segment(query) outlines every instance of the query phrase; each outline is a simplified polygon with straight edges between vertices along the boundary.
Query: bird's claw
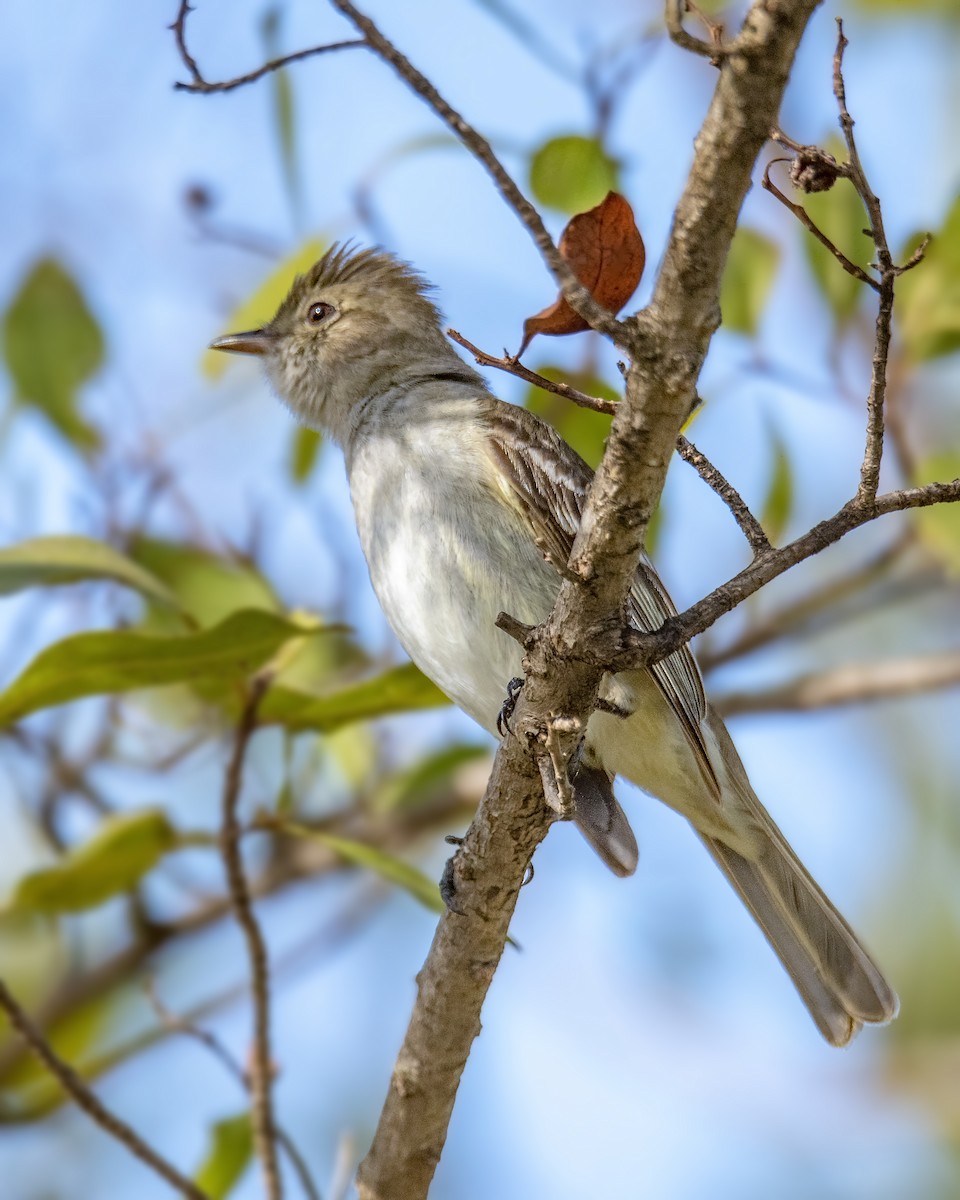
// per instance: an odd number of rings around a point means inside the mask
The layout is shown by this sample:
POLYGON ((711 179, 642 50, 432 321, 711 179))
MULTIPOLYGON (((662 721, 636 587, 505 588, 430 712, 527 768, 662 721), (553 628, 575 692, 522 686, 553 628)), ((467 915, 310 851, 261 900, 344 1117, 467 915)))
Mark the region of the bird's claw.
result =
POLYGON ((496 722, 497 730, 502 738, 511 731, 510 722, 516 707, 517 701, 524 684, 524 678, 516 677, 508 681, 506 698, 502 706, 496 722))

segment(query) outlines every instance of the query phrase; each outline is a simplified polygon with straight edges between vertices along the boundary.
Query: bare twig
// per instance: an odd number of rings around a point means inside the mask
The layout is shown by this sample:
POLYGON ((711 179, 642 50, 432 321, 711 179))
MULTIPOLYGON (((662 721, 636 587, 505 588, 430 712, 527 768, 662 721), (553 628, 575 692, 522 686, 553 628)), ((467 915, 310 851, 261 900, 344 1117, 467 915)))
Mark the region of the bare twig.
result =
POLYGON ((359 30, 370 49, 387 63, 451 130, 490 175, 505 201, 527 230, 570 305, 592 328, 608 334, 618 345, 624 342, 623 324, 596 302, 581 283, 560 253, 536 209, 524 195, 497 156, 489 142, 452 107, 429 80, 385 37, 376 25, 349 0, 330 0, 331 4, 359 30))
POLYGON ((722 60, 738 49, 736 43, 723 44, 722 40, 723 26, 712 21, 690 0, 667 0, 665 11, 665 24, 671 40, 681 48, 695 54, 708 58, 713 66, 719 66, 722 60), (704 41, 689 33, 683 25, 683 18, 688 12, 698 16, 707 29, 709 41, 704 41))
POLYGON ((723 715, 810 710, 901 697, 960 685, 960 651, 892 660, 877 663, 849 664, 832 670, 808 674, 769 689, 715 696, 713 703, 723 715))
MULTIPOLYGON (((479 365, 496 368, 521 379, 527 383, 564 398, 583 408, 609 415, 615 414, 619 402, 588 395, 563 382, 555 382, 523 365, 517 358, 506 353, 501 357, 490 355, 471 343, 456 330, 447 329, 448 336, 471 353, 479 365)), ((706 456, 680 434, 676 444, 678 455, 696 470, 701 477, 729 508, 755 554, 770 548, 770 543, 760 525, 738 493, 706 456)))
MULTIPOLYGON (((153 979, 148 979, 145 984, 148 999, 163 1026, 171 1033, 178 1033, 196 1040, 208 1050, 243 1089, 249 1093, 251 1088, 250 1076, 215 1034, 199 1025, 193 1020, 175 1013, 167 1007, 158 994, 153 979)), ((279 1124, 276 1128, 276 1139, 285 1151, 309 1200, 321 1200, 318 1190, 305 1161, 289 1134, 279 1124)))
POLYGON ((0 978, 0 1005, 13 1027, 43 1065, 57 1080, 78 1106, 100 1127, 122 1144, 134 1155, 159 1175, 176 1191, 189 1200, 209 1200, 208 1195, 182 1174, 136 1133, 129 1125, 105 1107, 72 1066, 59 1057, 51 1047, 0 978))
POLYGON ((677 451, 679 456, 696 470, 701 477, 716 493, 729 509, 749 544, 755 556, 762 554, 771 549, 771 545, 761 525, 736 490, 713 464, 684 436, 680 435, 677 440, 677 451))
POLYGON ((285 67, 293 63, 323 54, 367 45, 365 39, 351 39, 305 49, 271 60, 252 71, 224 81, 211 82, 204 78, 195 59, 189 52, 186 42, 186 19, 193 9, 188 0, 181 0, 177 16, 170 28, 173 32, 179 53, 191 77, 189 82, 176 82, 174 86, 176 90, 199 94, 226 92, 251 84, 267 74, 285 67))
POLYGON ((447 329, 447 336, 470 352, 478 364, 502 370, 530 384, 569 400, 580 407, 608 415, 615 413, 618 402, 590 396, 567 384, 553 381, 523 365, 517 358, 506 353, 501 358, 491 355, 478 348, 454 329, 447 329))
POLYGON ((273 1066, 270 1053, 270 989, 268 956, 265 941, 254 911, 241 853, 242 828, 238 819, 237 810, 247 747, 256 728, 258 708, 271 683, 270 671, 263 671, 252 679, 237 729, 224 787, 220 840, 233 912, 245 938, 250 965, 254 1010, 254 1036, 250 1075, 251 1112, 255 1145, 262 1167, 268 1200, 282 1200, 282 1182, 276 1153, 276 1131, 272 1099, 273 1066))
POLYGON ((816 224, 802 205, 794 203, 773 183, 770 177, 771 168, 779 163, 793 161, 787 158, 773 158, 766 164, 760 185, 768 191, 796 217, 804 226, 833 256, 847 272, 876 291, 880 290, 880 282, 858 265, 850 260, 843 252, 816 224))

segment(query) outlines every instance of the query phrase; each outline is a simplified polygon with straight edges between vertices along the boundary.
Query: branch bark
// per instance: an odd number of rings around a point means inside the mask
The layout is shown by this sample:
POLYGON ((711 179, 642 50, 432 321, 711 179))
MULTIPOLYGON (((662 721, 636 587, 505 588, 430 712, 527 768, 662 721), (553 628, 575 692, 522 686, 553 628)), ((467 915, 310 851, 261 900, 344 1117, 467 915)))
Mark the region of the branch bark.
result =
MULTIPOLYGON (((650 308, 623 323, 631 359, 625 399, 616 412, 605 455, 593 484, 569 566, 581 578, 564 582, 552 617, 528 642, 527 680, 514 723, 520 735, 503 743, 475 820, 448 873, 456 908, 443 916, 419 981, 418 996, 373 1142, 358 1177, 360 1200, 419 1200, 426 1195, 441 1152, 460 1077, 480 1022, 480 1011, 502 949, 527 864, 553 818, 544 801, 534 755, 563 714, 563 738, 571 749, 595 704, 602 669, 584 661, 581 651, 595 629, 620 609, 638 563, 649 519, 656 506, 680 427, 694 401, 696 382, 711 336, 719 321, 718 300, 723 267, 757 155, 777 118, 782 95, 799 41, 818 0, 755 0, 735 45, 727 53, 674 224, 650 308)), ((374 37, 347 0, 331 0, 372 41, 374 37)), ((416 90, 445 118, 446 105, 432 88, 416 90)), ((398 70, 395 50, 386 57, 398 70)))

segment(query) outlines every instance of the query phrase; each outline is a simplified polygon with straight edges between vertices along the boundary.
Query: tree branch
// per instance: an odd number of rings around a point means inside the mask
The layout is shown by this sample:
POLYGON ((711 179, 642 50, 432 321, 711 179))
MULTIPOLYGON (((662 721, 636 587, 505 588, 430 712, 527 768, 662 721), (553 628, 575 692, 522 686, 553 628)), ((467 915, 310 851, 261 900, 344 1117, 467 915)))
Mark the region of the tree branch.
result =
MULTIPOLYGON (((604 457, 592 486, 569 566, 581 579, 565 581, 551 619, 528 639, 526 683, 513 721, 519 735, 504 742, 476 818, 447 875, 456 908, 443 916, 419 981, 418 996, 370 1152, 362 1164, 358 1180, 361 1200, 423 1200, 440 1156, 461 1072, 480 1026, 480 1009, 499 959, 526 866, 551 822, 531 750, 542 750, 548 729, 558 731, 556 713, 564 719, 561 752, 568 755, 595 705, 602 669, 584 660, 582 648, 623 601, 636 570, 650 516, 656 506, 679 430, 694 401, 697 377, 718 319, 719 286, 728 250, 757 155, 777 117, 782 95, 800 36, 818 0, 756 0, 733 50, 723 62, 714 98, 698 140, 698 152, 681 199, 650 309, 622 324, 631 358, 625 401, 618 405, 604 457)), ((441 114, 447 105, 388 43, 379 53, 441 114)), ((498 178, 484 156, 486 144, 464 136, 453 113, 447 121, 498 178)), ((350 16, 372 44, 374 35, 346 0, 331 1, 350 16)), ((527 201, 502 189, 517 212, 527 201)))
POLYGON ((250 739, 256 728, 258 708, 269 687, 272 675, 266 670, 257 675, 251 683, 237 730, 224 788, 220 840, 233 912, 245 938, 250 965, 254 1010, 254 1041, 249 1079, 254 1142, 262 1167, 268 1200, 282 1200, 282 1183, 277 1156, 276 1129, 272 1101, 273 1066, 270 1051, 270 988, 268 956, 263 935, 253 909, 252 899, 241 856, 242 829, 237 814, 245 755, 250 739))
POLYGON ((714 706, 724 715, 810 710, 906 696, 960 685, 960 651, 898 659, 878 663, 848 664, 832 670, 804 675, 778 686, 763 690, 730 693, 713 698, 714 706))
POLYGON ((95 1123, 122 1144, 134 1155, 160 1176, 176 1191, 189 1200, 210 1200, 209 1196, 176 1169, 126 1123, 108 1109, 103 1104, 71 1066, 57 1055, 0 978, 0 1005, 13 1027, 43 1065, 57 1080, 72 1099, 95 1123))
POLYGON ((174 34, 178 51, 191 77, 190 82, 175 82, 174 89, 199 94, 226 92, 251 84, 267 74, 283 68, 293 63, 323 54, 366 45, 365 39, 354 39, 321 45, 292 53, 269 61, 253 71, 222 81, 212 82, 204 78, 195 59, 189 52, 186 42, 186 19, 193 9, 188 0, 181 0, 177 16, 170 28, 174 34))

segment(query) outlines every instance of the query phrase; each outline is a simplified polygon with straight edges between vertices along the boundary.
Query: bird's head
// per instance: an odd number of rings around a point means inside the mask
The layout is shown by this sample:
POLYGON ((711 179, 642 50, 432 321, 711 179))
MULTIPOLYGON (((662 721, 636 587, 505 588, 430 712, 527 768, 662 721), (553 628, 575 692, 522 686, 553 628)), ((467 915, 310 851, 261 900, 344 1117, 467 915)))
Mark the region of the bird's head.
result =
POLYGON ((260 329, 227 335, 212 342, 213 349, 262 356, 269 379, 281 399, 301 421, 343 441, 349 431, 351 414, 364 399, 382 394, 411 376, 422 362, 429 368, 438 362, 460 361, 442 332, 440 313, 429 297, 430 286, 413 268, 388 253, 334 245, 307 273, 297 276, 273 319, 260 329))

